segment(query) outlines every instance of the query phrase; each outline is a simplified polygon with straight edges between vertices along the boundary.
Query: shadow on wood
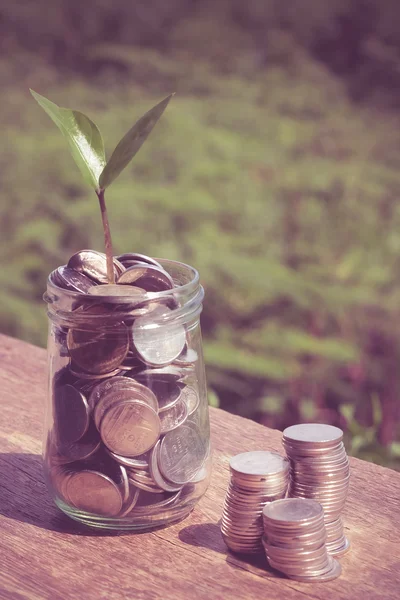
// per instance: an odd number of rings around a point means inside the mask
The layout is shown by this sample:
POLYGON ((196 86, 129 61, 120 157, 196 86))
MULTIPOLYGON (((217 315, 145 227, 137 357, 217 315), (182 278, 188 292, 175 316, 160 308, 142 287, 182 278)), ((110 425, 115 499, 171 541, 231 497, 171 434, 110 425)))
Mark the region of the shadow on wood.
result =
POLYGON ((40 528, 67 534, 89 536, 110 536, 121 535, 126 532, 118 532, 95 530, 90 529, 84 525, 74 521, 62 513, 54 504, 46 487, 43 472, 41 456, 36 454, 14 453, 0 453, 0 514, 10 519, 31 524, 40 528))
POLYGON ((179 535, 179 539, 188 545, 207 548, 222 554, 226 554, 227 550, 222 538, 219 525, 214 523, 204 523, 202 524, 190 525, 180 530, 179 535))
POLYGON ((179 531, 179 539, 186 544, 197 547, 202 547, 217 553, 226 555, 226 562, 230 567, 244 570, 252 572, 266 578, 282 578, 283 575, 269 568, 264 553, 253 555, 236 554, 229 552, 223 540, 220 529, 220 522, 216 523, 209 523, 205 523, 187 526, 179 531))

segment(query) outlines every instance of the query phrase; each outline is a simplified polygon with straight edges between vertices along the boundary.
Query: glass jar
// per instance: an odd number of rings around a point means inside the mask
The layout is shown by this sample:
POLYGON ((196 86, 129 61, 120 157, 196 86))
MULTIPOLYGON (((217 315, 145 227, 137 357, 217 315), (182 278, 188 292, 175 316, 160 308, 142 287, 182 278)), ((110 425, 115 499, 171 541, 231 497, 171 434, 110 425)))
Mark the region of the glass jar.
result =
POLYGON ((196 270, 185 264, 167 260, 158 260, 174 281, 174 289, 160 292, 149 292, 137 301, 131 296, 92 296, 59 287, 51 273, 44 298, 48 305, 49 326, 48 349, 49 388, 46 416, 44 450, 44 466, 47 485, 56 505, 71 518, 94 527, 123 530, 147 530, 181 520, 187 516, 207 489, 211 466, 209 419, 206 384, 199 319, 204 295, 196 270))

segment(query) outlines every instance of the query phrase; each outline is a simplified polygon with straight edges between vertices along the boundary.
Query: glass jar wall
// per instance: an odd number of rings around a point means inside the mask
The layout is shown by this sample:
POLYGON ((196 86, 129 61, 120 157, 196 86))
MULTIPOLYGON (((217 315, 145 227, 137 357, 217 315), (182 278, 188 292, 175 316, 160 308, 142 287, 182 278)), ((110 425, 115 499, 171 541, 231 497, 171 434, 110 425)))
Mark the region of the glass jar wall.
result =
POLYGON ((45 299, 48 305, 49 325, 48 351, 49 383, 44 449, 44 465, 47 484, 57 506, 71 518, 99 528, 145 530, 181 520, 190 512, 207 488, 211 466, 208 408, 199 318, 204 294, 196 270, 181 263, 160 259, 160 263, 170 277, 173 287, 159 293, 126 286, 121 295, 121 286, 101 286, 88 294, 60 287, 67 271, 57 270, 50 275, 45 299))

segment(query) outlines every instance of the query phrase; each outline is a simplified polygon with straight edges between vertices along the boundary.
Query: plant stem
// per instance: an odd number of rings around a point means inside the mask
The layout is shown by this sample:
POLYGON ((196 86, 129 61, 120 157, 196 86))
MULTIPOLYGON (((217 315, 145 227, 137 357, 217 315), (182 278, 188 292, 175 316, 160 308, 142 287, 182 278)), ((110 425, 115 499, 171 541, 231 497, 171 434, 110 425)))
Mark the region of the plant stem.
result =
POLYGON ((105 201, 104 193, 104 189, 95 190, 99 200, 103 226, 105 246, 107 266, 107 276, 109 285, 115 283, 114 267, 113 258, 113 251, 111 235, 107 212, 105 201))

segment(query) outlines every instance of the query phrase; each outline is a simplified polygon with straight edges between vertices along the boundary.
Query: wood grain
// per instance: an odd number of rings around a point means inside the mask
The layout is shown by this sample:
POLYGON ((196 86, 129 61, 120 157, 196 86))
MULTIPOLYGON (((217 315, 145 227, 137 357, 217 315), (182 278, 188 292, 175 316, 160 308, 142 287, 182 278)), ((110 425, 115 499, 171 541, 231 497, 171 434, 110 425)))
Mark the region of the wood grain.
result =
POLYGON ((352 544, 352 551, 341 559, 343 574, 338 580, 322 584, 299 584, 269 571, 262 556, 247 561, 228 553, 220 535, 218 524, 228 477, 228 462, 231 455, 250 449, 270 449, 282 452, 281 433, 216 409, 211 410, 214 463, 212 482, 206 495, 186 520, 171 527, 147 534, 100 534, 82 527, 61 514, 48 497, 43 480, 40 457, 46 374, 46 351, 0 335, 0 580, 0 599, 64 600, 73 599, 133 599, 216 600, 267 598, 271 600, 299 598, 328 599, 400 599, 400 473, 352 458, 352 477, 349 497, 345 512, 346 530, 352 544))

